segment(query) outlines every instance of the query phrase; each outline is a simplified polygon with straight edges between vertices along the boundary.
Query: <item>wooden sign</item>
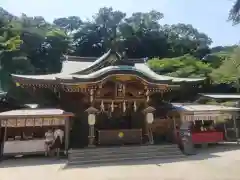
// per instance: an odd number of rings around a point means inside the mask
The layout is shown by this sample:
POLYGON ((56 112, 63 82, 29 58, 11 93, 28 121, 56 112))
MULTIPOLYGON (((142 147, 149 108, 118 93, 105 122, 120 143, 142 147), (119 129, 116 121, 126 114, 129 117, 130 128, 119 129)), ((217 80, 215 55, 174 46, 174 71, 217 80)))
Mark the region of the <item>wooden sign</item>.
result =
POLYGON ((26 126, 29 127, 33 127, 34 125, 34 119, 32 118, 27 118, 26 121, 26 126))
POLYGON ((57 118, 28 118, 24 119, 24 118, 15 119, 1 120, 1 127, 33 127, 52 126, 56 126, 65 125, 65 118, 63 117, 59 117, 57 118))
POLYGON ((25 119, 17 119, 17 127, 25 127, 25 119))
POLYGON ((8 119, 7 122, 7 127, 16 127, 17 123, 16 125, 17 121, 16 119, 8 119))
POLYGON ((5 120, 1 120, 1 127, 5 127, 7 125, 7 121, 5 120))
POLYGON ((48 126, 52 125, 52 118, 44 118, 43 121, 43 126, 48 126))
POLYGON ((4 127, 25 127, 25 119, 9 119, 7 120, 2 120, 1 122, 1 126, 4 127))
POLYGON ((43 124, 43 119, 41 118, 35 118, 35 126, 37 126, 41 127, 43 124))
POLYGON ((65 119, 61 117, 57 118, 53 118, 53 125, 64 125, 65 123, 65 119))

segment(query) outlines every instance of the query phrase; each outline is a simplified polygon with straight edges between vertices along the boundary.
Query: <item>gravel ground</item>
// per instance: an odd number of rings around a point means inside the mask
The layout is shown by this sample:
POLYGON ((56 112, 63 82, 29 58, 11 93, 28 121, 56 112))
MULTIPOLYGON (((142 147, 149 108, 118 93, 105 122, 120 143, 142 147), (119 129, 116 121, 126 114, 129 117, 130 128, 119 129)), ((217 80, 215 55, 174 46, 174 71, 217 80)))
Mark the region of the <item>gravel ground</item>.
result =
POLYGON ((80 180, 78 179, 87 180, 240 180, 240 147, 225 145, 224 146, 202 150, 197 155, 178 160, 161 160, 134 162, 109 164, 107 165, 98 166, 66 167, 64 160, 42 159, 27 159, 5 160, 0 165, 0 180, 68 180, 80 180))

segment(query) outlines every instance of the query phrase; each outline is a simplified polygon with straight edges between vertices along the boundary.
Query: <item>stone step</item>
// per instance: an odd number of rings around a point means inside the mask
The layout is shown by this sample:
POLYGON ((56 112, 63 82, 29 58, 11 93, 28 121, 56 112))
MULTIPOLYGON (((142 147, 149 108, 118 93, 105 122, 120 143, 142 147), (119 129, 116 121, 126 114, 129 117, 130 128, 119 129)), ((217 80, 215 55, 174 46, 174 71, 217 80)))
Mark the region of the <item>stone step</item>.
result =
POLYGON ((80 149, 70 149, 73 151, 85 150, 86 149, 94 150, 99 149, 97 150, 113 149, 120 149, 125 148, 123 149, 130 148, 157 148, 161 147, 162 148, 176 147, 179 145, 175 144, 160 144, 158 145, 130 145, 114 146, 106 146, 108 147, 104 146, 105 147, 101 146, 95 146, 98 148, 88 148, 88 147, 80 149))
POLYGON ((126 150, 122 149, 116 150, 115 149, 110 151, 111 150, 105 151, 103 151, 99 152, 98 150, 94 151, 87 152, 89 151, 85 150, 87 151, 76 152, 78 151, 73 152, 69 152, 69 157, 72 156, 78 157, 81 156, 86 156, 103 155, 112 155, 125 154, 129 154, 146 153, 150 153, 148 154, 155 153, 166 153, 166 154, 170 152, 181 152, 179 148, 169 148, 167 149, 138 149, 126 150))
POLYGON ((123 153, 117 154, 106 154, 100 155, 96 154, 91 156, 71 156, 69 157, 69 161, 81 161, 88 160, 105 159, 119 158, 140 157, 147 157, 166 156, 166 155, 170 156, 183 155, 181 152, 177 151, 172 151, 174 152, 167 152, 169 153, 161 152, 157 152, 151 153, 147 152, 143 152, 132 154, 123 153))
POLYGON ((69 153, 74 154, 97 153, 109 152, 130 151, 128 152, 133 151, 156 151, 154 150, 163 151, 167 151, 173 149, 178 149, 178 146, 174 144, 175 145, 158 145, 140 146, 132 146, 114 147, 103 148, 101 147, 89 148, 77 149, 73 149, 69 150, 69 153))
POLYGON ((102 151, 97 151, 99 150, 93 151, 86 151, 88 150, 84 151, 76 152, 77 151, 73 152, 69 152, 69 155, 78 156, 88 156, 86 155, 91 156, 97 154, 97 155, 110 154, 115 154, 115 155, 120 153, 123 154, 133 154, 138 153, 145 152, 149 153, 162 152, 166 153, 174 151, 181 151, 177 148, 170 148, 172 149, 168 148, 170 149, 130 149, 124 150, 126 149, 115 150, 117 149, 102 151))
POLYGON ((177 145, 162 145, 164 146, 158 145, 151 145, 147 146, 127 146, 121 147, 101 148, 97 148, 75 149, 69 152, 68 157, 68 163, 72 165, 80 165, 92 163, 103 163, 114 162, 132 160, 136 160, 157 159, 161 159, 185 157, 180 150, 177 145))
POLYGON ((180 155, 176 155, 169 157, 168 155, 164 156, 150 156, 134 157, 136 156, 125 158, 117 158, 99 159, 92 160, 76 161, 68 161, 68 165, 71 166, 82 165, 93 164, 97 164, 112 163, 118 163, 128 161, 133 161, 150 160, 154 160, 175 159, 182 159, 186 157, 186 156, 182 154, 180 155))

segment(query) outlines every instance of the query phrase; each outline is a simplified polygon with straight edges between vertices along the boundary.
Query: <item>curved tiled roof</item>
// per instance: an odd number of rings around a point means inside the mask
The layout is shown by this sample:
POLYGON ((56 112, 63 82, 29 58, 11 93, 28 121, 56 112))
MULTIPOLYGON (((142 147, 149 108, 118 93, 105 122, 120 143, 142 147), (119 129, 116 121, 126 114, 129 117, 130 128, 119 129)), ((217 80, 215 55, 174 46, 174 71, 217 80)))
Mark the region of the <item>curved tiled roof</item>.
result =
POLYGON ((30 76, 26 75, 14 75, 12 76, 26 79, 45 80, 67 79, 71 79, 76 78, 80 80, 94 79, 110 72, 122 71, 125 72, 132 72, 133 74, 137 73, 141 74, 146 77, 147 77, 156 81, 163 81, 182 82, 192 82, 201 81, 205 79, 203 78, 179 78, 167 76, 160 75, 152 71, 146 64, 139 63, 134 66, 135 67, 127 66, 111 66, 105 67, 95 72, 93 72, 89 74, 66 74, 60 73, 56 74, 44 75, 36 75, 30 76))
POLYGON ((64 61, 62 66, 62 70, 60 73, 44 75, 12 75, 14 79, 37 80, 42 80, 53 81, 59 79, 67 80, 75 79, 87 81, 87 79, 92 80, 101 76, 105 74, 121 72, 131 74, 139 74, 143 76, 148 79, 152 80, 155 82, 159 81, 186 82, 195 82, 204 80, 204 78, 180 78, 161 75, 157 74, 148 67, 146 63, 132 63, 132 65, 124 65, 124 61, 118 53, 114 52, 114 53, 110 50, 94 62, 88 61, 90 60, 80 62, 76 61, 64 61), (114 54, 115 58, 111 57, 109 56, 114 54), (122 65, 118 65, 120 61, 122 65))

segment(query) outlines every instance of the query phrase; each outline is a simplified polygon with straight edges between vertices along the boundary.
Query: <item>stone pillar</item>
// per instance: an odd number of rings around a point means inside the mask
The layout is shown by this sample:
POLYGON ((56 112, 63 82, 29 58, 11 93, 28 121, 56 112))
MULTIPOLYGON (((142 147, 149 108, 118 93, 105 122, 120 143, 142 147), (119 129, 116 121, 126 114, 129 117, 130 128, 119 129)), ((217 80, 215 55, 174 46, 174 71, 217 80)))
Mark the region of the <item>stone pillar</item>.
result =
POLYGON ((94 126, 96 122, 96 115, 98 112, 98 110, 96 108, 92 107, 88 108, 86 111, 88 114, 88 120, 89 130, 88 143, 88 147, 95 147, 95 133, 94 126))
POLYGON ((148 136, 148 142, 146 143, 153 144, 154 144, 154 141, 151 127, 150 126, 153 122, 154 121, 154 117, 153 113, 155 110, 155 108, 154 108, 150 106, 146 108, 143 111, 143 112, 145 115, 146 128, 148 136))

